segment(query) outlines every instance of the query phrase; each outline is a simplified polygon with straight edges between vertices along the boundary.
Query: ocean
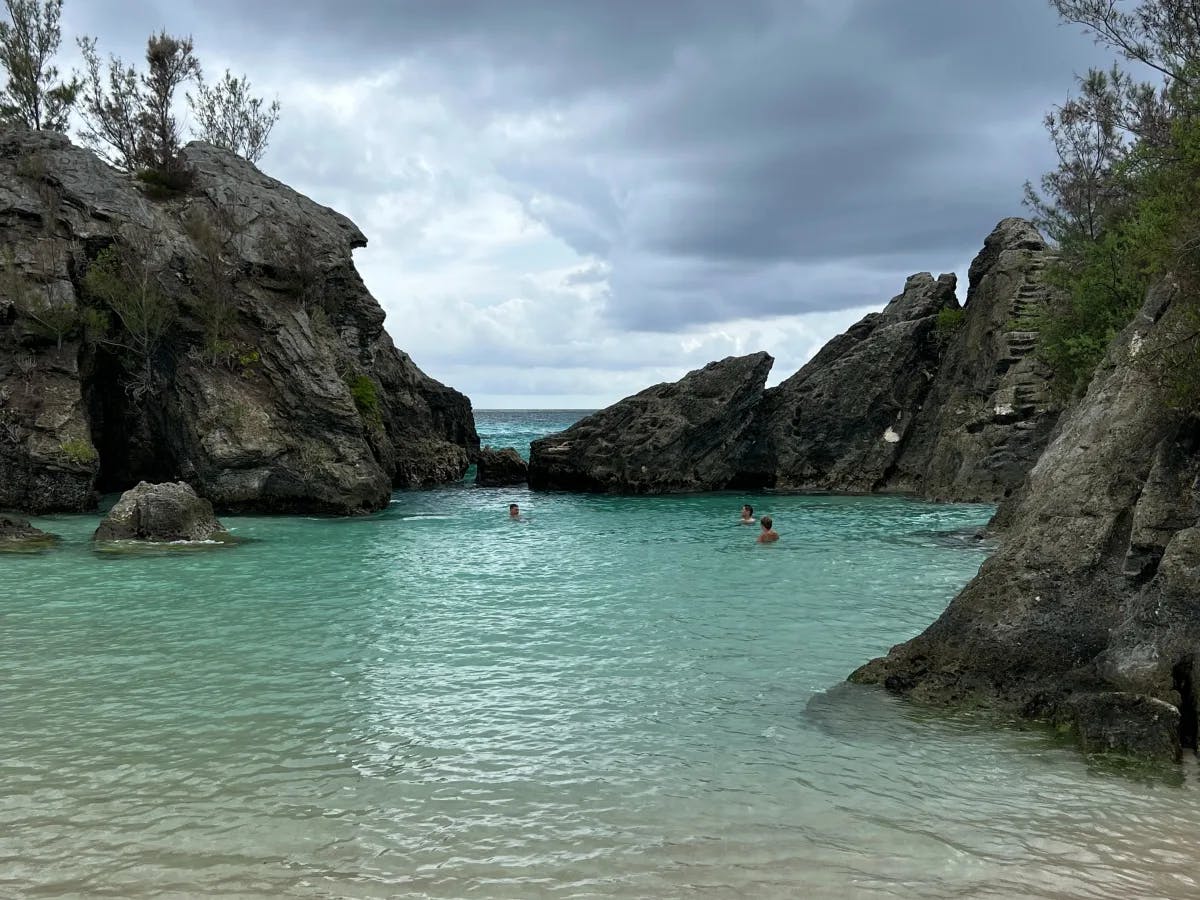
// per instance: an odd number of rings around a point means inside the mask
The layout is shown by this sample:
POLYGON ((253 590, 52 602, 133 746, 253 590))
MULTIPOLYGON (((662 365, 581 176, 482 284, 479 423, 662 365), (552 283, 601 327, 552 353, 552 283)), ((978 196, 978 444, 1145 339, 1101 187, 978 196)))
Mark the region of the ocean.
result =
MULTIPOLYGON (((988 548, 969 537, 992 513, 989 506, 932 504, 903 498, 730 493, 624 498, 478 488, 468 482, 430 491, 397 493, 387 511, 356 519, 232 516, 223 520, 245 543, 212 549, 98 555, 87 542, 98 516, 47 516, 34 521, 65 538, 58 551, 0 560, 0 897, 469 898, 1196 897, 1200 814, 1196 766, 1144 770, 1086 757, 1045 728, 1000 727, 980 714, 944 714, 842 682, 853 668, 931 623, 984 559, 988 548), (735 520, 743 501, 774 517, 781 541, 763 547, 735 520), (508 502, 520 502, 525 520, 508 521, 508 502)), ((572 423, 579 412, 478 412, 484 444, 520 446, 572 423)))

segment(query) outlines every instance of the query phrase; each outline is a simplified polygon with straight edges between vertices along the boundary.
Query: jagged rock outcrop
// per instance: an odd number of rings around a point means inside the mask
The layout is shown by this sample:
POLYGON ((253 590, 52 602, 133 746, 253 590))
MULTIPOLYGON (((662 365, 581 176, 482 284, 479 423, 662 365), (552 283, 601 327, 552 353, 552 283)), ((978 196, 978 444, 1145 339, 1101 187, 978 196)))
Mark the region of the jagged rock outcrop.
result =
POLYGON ((789 489, 865 492, 884 487, 936 375, 942 348, 936 324, 941 310, 958 310, 955 275, 945 274, 935 280, 928 272, 909 276, 902 294, 892 299, 881 313, 872 313, 827 344, 808 364, 775 388, 767 391, 760 408, 756 447, 749 449, 743 467, 757 474, 746 480, 789 489))
POLYGON ((57 536, 43 531, 33 526, 26 519, 0 514, 0 552, 10 552, 21 553, 38 552, 52 547, 59 541, 57 536))
MULTIPOLYGON (((834 339, 795 374, 754 401, 748 392, 741 399, 755 406, 749 423, 739 410, 727 423, 715 418, 710 427, 730 429, 712 437, 706 449, 709 474, 672 479, 671 467, 688 462, 676 454, 639 451, 626 458, 631 439, 619 433, 633 427, 639 443, 646 444, 657 427, 673 428, 671 416, 656 418, 628 399, 588 420, 586 429, 539 441, 530 486, 634 492, 732 487, 855 492, 882 491, 912 493, 942 500, 997 501, 1015 491, 1047 442, 1061 410, 1050 391, 1050 374, 1033 353, 1037 337, 1031 321, 1054 294, 1044 278, 1050 251, 1034 227, 1023 219, 1003 219, 992 233, 970 268, 970 286, 965 309, 958 306, 955 275, 915 274, 908 279, 902 293, 834 339), (563 445, 562 462, 548 462, 546 448, 563 445), (573 475, 593 465, 604 477, 591 480, 573 475), (614 465, 605 469, 605 459, 613 447, 614 465), (588 451, 587 442, 609 449, 588 451)), ((689 377, 670 388, 673 405, 698 383, 689 377)), ((667 432, 654 439, 669 443, 667 432)))
POLYGON ((525 484, 528 479, 528 465, 515 448, 497 449, 483 446, 475 458, 476 470, 476 484, 480 486, 507 486, 525 484))
POLYGON ((1052 301, 1055 289, 1045 281, 1045 270, 1053 256, 1037 229, 1025 219, 1009 218, 998 223, 969 269, 969 290, 961 322, 945 335, 945 350, 934 382, 926 395, 895 468, 888 480, 890 489, 916 492, 931 499, 997 502, 1017 489, 1047 444, 1062 407, 1051 391, 1051 372, 1035 353, 1037 341, 1036 316, 1052 301))
POLYGON ((228 542, 232 537, 216 518, 212 504, 200 496, 186 483, 151 484, 142 482, 125 492, 101 522, 93 537, 96 542, 125 541, 168 542, 228 542))
POLYGON ((691 372, 678 382, 653 386, 608 408, 583 419, 565 431, 532 442, 529 467, 529 483, 534 489, 632 493, 660 493, 715 490, 735 486, 740 469, 739 463, 773 359, 761 351, 747 356, 727 358, 691 372))
POLYGON ((1168 409, 1156 374, 1164 351, 1195 330, 1193 312, 1170 284, 1151 293, 1141 313, 1113 345, 1082 400, 1065 414, 1052 440, 1014 501, 1002 545, 936 622, 923 633, 857 670, 851 680, 882 685, 899 694, 934 703, 984 705, 1072 726, 1090 748, 1175 756, 1180 746, 1195 748, 1199 710, 1195 671, 1200 647, 1200 420, 1168 409))
POLYGON ((191 143, 183 153, 195 179, 186 192, 160 199, 61 136, 8 129, 0 131, 0 228, 8 254, 0 283, 0 504, 33 511, 86 509, 95 504, 95 490, 117 490, 138 482, 183 478, 221 508, 346 513, 385 506, 392 488, 427 485, 461 478, 478 443, 468 399, 422 373, 383 330, 384 314, 354 269, 351 253, 367 242, 353 222, 264 175, 248 162, 207 145, 191 143), (110 247, 121 252, 115 274, 165 302, 168 322, 161 336, 145 335, 87 279, 110 247))

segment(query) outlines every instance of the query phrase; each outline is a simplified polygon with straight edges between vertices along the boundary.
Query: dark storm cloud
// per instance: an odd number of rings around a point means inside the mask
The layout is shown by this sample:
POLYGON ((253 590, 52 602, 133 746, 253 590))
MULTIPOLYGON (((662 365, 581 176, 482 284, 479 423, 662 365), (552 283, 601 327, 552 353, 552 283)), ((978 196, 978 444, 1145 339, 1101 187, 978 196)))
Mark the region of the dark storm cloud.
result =
MULTIPOLYGON (((434 96, 486 141, 489 163, 529 214, 579 253, 602 261, 612 287, 604 312, 614 326, 668 331, 691 324, 884 302, 862 294, 893 278, 896 291, 909 271, 948 269, 971 257, 999 217, 1020 213, 1020 186, 1051 164, 1038 121, 1072 86, 1072 76, 1099 58, 1090 41, 1058 23, 1046 0, 590 0, 505 0, 342 0, 209 0, 201 2, 77 2, 76 19, 89 31, 137 22, 195 33, 198 46, 241 60, 253 78, 259 65, 295 77, 341 79, 398 67, 405 73, 390 103, 434 96), (507 117, 550 121, 544 138, 506 141, 488 128, 507 117)), ((330 181, 330 197, 387 191, 386 179, 356 158, 354 139, 322 139, 320 124, 288 125, 301 148, 275 152, 313 180, 330 181)), ((389 109, 367 109, 363 126, 388 119, 389 109)))

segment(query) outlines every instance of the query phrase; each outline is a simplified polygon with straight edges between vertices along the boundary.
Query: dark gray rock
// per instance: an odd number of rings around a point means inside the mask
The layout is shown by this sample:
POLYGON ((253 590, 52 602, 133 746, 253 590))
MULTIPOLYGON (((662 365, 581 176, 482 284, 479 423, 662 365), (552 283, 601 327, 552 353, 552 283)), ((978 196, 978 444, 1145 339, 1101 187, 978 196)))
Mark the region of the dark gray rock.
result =
POLYGON ((1188 313, 1170 283, 1152 292, 1140 314, 1108 351, 1084 398, 1065 414, 1052 441, 1029 474, 998 551, 928 630, 851 674, 852 681, 880 684, 895 692, 932 703, 985 705, 1033 718, 1055 719, 1075 725, 1092 743, 1167 754, 1160 730, 1171 727, 1160 706, 1128 699, 1137 695, 1175 707, 1179 743, 1195 749, 1198 694, 1193 673, 1200 648, 1200 541, 1199 422, 1172 410, 1163 401, 1152 369, 1159 352, 1185 333, 1188 313), (1123 710, 1144 724, 1144 740, 1112 731, 1123 710), (1123 697, 1083 700, 1079 696, 1115 694, 1123 697))
POLYGON ((1180 710, 1172 704, 1145 695, 1119 692, 1077 693, 1066 700, 1061 717, 1064 723, 1073 728, 1084 752, 1148 757, 1179 762, 1181 757, 1180 734, 1180 710))
POLYGON ((30 511, 93 508, 97 491, 184 477, 221 508, 346 513, 382 508, 394 487, 417 487, 460 479, 479 443, 468 398, 423 374, 383 330, 384 314, 355 270, 352 253, 367 240, 350 220, 264 175, 246 160, 197 142, 185 148, 186 163, 196 172, 193 189, 173 199, 150 201, 137 183, 58 135, 0 128, 0 228, 13 265, 1 265, 8 290, 0 290, 0 504, 30 511), (82 289, 89 264, 117 238, 134 245, 178 314, 151 363, 152 379, 147 390, 132 381, 143 365, 115 342, 83 344, 78 326, 52 335, 38 319, 47 304, 64 313, 104 305, 82 289), (212 332, 214 295, 226 308, 218 338, 212 332), (212 275, 212 235, 220 241, 218 278, 212 275))
POLYGON ((57 536, 43 531, 33 526, 26 519, 0 514, 0 552, 14 552, 18 553, 37 552, 53 547, 59 540, 57 536))
POLYGON ((1026 220, 1008 217, 996 226, 970 267, 968 292, 961 324, 941 335, 946 345, 935 380, 911 426, 911 434, 888 481, 891 489, 915 492, 934 500, 997 502, 1011 495, 1021 484, 1050 439, 1063 405, 1051 391, 1051 372, 1035 353, 1038 336, 1036 318, 1055 297, 1055 290, 1046 282, 1046 269, 1054 258, 1039 232, 1026 220))
POLYGON ((528 464, 521 457, 515 448, 496 449, 484 446, 478 453, 476 459, 476 484, 482 486, 506 486, 524 484, 528 481, 528 464))
POLYGON ((183 483, 150 484, 143 482, 124 493, 98 527, 93 538, 97 542, 121 541, 171 542, 229 541, 231 536, 216 518, 211 503, 206 499, 199 497, 190 485, 183 483))
POLYGON ((531 446, 529 481, 533 489, 646 494, 714 490, 736 486, 752 425, 773 359, 763 352, 711 363, 674 383, 656 385, 584 419, 563 432, 537 440, 531 446))
POLYGON ((766 393, 759 414, 757 446, 747 454, 745 481, 791 489, 863 492, 884 488, 936 375, 942 350, 936 331, 938 313, 958 309, 954 275, 942 275, 936 280, 927 272, 908 278, 903 293, 892 299, 881 313, 872 313, 832 341, 794 375, 766 393))

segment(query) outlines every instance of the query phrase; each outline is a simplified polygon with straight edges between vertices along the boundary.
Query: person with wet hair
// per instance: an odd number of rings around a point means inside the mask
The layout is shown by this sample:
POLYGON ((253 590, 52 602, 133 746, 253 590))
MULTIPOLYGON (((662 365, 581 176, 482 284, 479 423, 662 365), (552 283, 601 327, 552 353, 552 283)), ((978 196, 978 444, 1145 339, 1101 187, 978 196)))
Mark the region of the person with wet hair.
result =
POLYGON ((753 514, 753 507, 746 503, 741 509, 739 524, 744 525, 751 525, 755 523, 755 520, 753 514))
POLYGON ((757 538, 757 543, 772 543, 779 540, 780 536, 773 528, 773 519, 769 516, 763 516, 760 521, 761 526, 761 530, 757 538))

